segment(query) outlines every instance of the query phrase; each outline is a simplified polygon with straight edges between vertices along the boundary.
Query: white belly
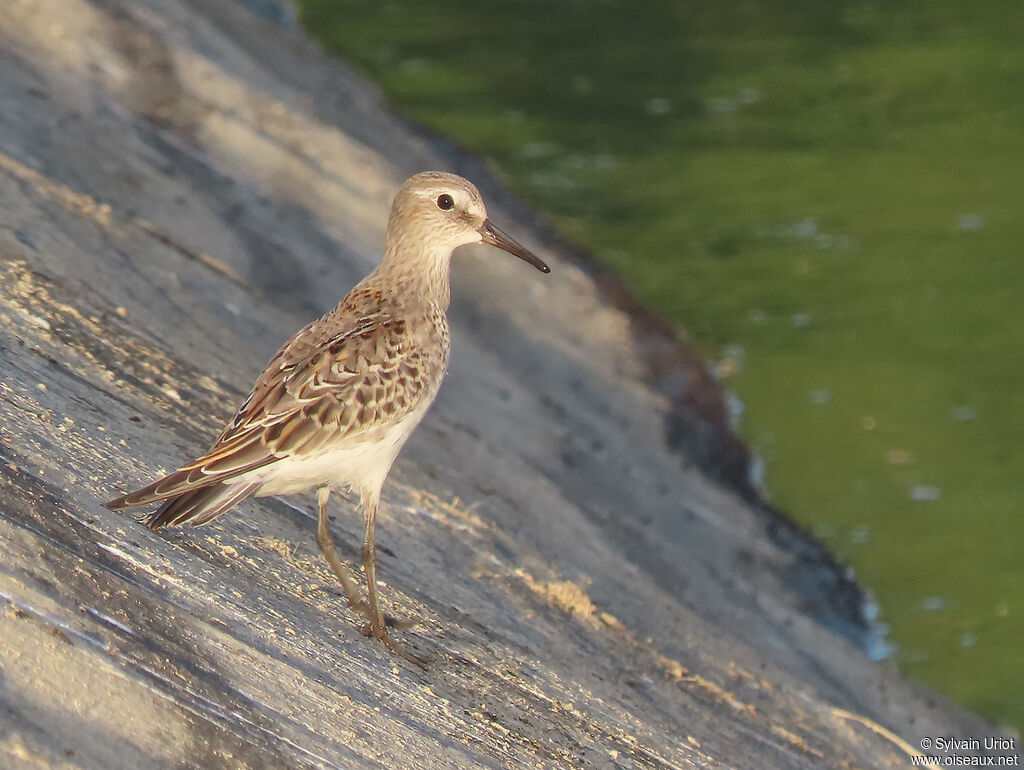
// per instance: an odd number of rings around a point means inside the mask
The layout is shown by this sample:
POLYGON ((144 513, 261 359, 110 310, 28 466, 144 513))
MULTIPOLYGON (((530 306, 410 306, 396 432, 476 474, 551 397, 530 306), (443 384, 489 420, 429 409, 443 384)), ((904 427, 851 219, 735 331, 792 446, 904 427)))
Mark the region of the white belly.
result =
POLYGON ((311 456, 284 458, 247 475, 248 480, 263 482, 255 494, 259 496, 291 494, 326 485, 336 488, 349 487, 361 494, 378 493, 398 453, 429 407, 429 403, 411 413, 402 421, 370 435, 347 438, 311 456))

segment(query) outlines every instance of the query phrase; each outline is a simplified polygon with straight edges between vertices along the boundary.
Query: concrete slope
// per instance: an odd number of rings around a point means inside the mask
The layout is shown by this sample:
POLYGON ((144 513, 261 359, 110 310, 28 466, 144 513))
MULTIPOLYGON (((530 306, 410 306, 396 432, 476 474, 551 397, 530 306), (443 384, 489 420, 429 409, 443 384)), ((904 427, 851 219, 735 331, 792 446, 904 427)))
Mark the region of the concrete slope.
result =
MULTIPOLYGON (((441 398, 400 459, 384 492, 379 562, 390 612, 423 618, 403 639, 434 662, 424 673, 361 637, 314 543, 313 496, 248 502, 208 527, 153 533, 100 503, 205 450, 279 343, 334 302, 377 261, 391 195, 407 174, 430 168, 472 168, 474 163, 396 118, 367 84, 304 40, 225 0, 7 0, 0 18, 0 664, 0 765, 7 767, 695 767, 778 768, 907 766, 899 738, 986 733, 983 722, 902 679, 826 628, 829 613, 856 629, 856 611, 827 606, 848 588, 813 543, 687 461, 666 437, 678 400, 701 376, 691 358, 673 391, 652 364, 644 325, 612 301, 591 272, 552 248, 550 234, 477 168, 493 219, 553 262, 548 278, 494 249, 464 249, 455 258, 454 357, 441 398)), ((355 559, 362 523, 350 500, 338 500, 334 528, 346 559, 355 559)), ((724 434, 710 429, 701 440, 712 456, 724 434)), ((676 434, 704 430, 697 420, 672 423, 676 434)))

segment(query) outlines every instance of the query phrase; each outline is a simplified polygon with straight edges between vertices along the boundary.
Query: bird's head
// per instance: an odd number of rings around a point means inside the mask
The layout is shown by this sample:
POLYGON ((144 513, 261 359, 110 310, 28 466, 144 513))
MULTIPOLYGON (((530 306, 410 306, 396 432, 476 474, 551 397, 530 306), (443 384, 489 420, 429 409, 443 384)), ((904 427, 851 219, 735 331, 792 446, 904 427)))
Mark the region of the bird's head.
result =
POLYGON ((448 256, 458 246, 483 242, 497 247, 524 260, 546 274, 551 270, 544 262, 489 221, 484 203, 478 190, 471 182, 457 175, 440 172, 423 172, 408 179, 396 194, 389 219, 387 237, 389 249, 411 256, 413 252, 430 251, 448 256))

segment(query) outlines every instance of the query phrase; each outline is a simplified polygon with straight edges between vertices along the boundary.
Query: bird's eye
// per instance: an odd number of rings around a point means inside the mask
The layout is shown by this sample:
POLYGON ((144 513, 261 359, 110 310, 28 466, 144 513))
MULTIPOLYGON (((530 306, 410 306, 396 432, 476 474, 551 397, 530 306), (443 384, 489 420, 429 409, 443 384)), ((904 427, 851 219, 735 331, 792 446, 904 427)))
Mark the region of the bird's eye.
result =
POLYGON ((446 193, 439 196, 436 201, 438 208, 445 211, 451 210, 454 206, 454 200, 451 195, 446 193))

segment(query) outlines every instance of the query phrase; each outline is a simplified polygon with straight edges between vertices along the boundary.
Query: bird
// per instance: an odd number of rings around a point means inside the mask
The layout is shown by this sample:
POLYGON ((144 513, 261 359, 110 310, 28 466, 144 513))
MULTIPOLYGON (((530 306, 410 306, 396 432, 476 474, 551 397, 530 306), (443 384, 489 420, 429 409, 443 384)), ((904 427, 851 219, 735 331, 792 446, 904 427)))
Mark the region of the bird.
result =
POLYGON ((376 638, 393 654, 423 667, 427 661, 406 651, 388 629, 405 627, 382 612, 376 578, 375 522, 384 482, 398 454, 435 399, 451 352, 447 312, 450 301, 450 264, 453 251, 464 244, 487 243, 521 259, 546 274, 550 267, 489 220, 483 199, 473 183, 452 173, 433 171, 416 174, 403 183, 394 198, 387 225, 383 255, 378 265, 328 312, 301 329, 279 349, 209 451, 167 475, 104 504, 113 511, 162 503, 141 521, 152 530, 179 524, 204 525, 248 498, 294 494, 316 488, 318 505, 317 544, 346 594, 348 605, 367 619, 360 629, 364 636, 376 638), (327 506, 332 489, 357 493, 365 520, 361 554, 367 596, 363 598, 340 560, 328 525, 327 506))

